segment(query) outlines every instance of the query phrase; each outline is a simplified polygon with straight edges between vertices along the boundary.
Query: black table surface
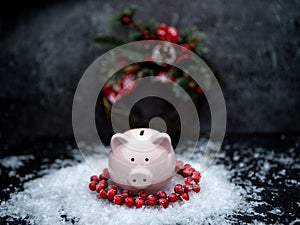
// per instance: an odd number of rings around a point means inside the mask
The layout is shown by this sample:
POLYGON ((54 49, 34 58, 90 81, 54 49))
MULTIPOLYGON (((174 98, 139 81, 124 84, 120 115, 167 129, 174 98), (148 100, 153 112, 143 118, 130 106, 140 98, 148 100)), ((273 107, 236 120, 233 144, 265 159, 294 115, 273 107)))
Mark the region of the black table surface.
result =
MULTIPOLYGON (((225 138, 222 149, 222 156, 217 156, 215 160, 215 164, 223 164, 228 170, 232 172, 231 182, 244 188, 247 193, 246 198, 248 202, 261 203, 253 205, 254 213, 237 213, 231 216, 242 224, 259 222, 267 224, 272 224, 276 223, 283 224, 295 224, 300 222, 300 157, 300 135, 287 135, 281 134, 279 135, 229 135, 225 138), (267 162, 269 166, 267 174, 262 169, 267 162), (260 192, 255 192, 253 187, 262 189, 260 192)), ((7 149, 1 152, 0 158, 13 155, 34 155, 34 159, 30 160, 30 162, 20 170, 16 170, 20 176, 13 177, 9 176, 10 169, 0 165, 1 176, 0 181, 1 190, 0 195, 1 202, 9 199, 10 194, 18 191, 22 191, 24 182, 34 179, 40 176, 38 172, 43 168, 51 165, 57 159, 68 159, 78 160, 69 150, 75 147, 73 139, 40 139, 7 149), (18 177, 23 177, 27 174, 35 174, 26 180, 21 181, 18 177)), ((0 224, 27 224, 26 220, 12 220, 8 215, 0 218, 0 224)))

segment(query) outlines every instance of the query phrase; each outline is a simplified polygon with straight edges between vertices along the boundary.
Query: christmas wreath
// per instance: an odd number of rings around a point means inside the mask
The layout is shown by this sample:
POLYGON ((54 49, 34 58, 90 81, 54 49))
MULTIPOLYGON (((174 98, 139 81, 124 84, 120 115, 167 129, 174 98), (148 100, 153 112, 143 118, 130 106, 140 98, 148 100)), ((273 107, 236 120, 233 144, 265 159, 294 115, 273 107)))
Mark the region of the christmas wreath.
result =
MULTIPOLYGON (((192 51, 203 58, 204 54, 208 51, 205 45, 205 33, 197 31, 195 27, 189 27, 181 32, 176 28, 163 23, 158 23, 152 20, 148 21, 143 25, 134 19, 134 15, 136 11, 136 6, 130 6, 129 8, 120 13, 116 13, 112 18, 112 25, 127 26, 129 29, 127 41, 110 35, 102 36, 95 38, 95 42, 100 45, 112 48, 129 42, 141 40, 158 40, 165 41, 181 45, 188 50, 192 51)), ((169 65, 162 65, 154 63, 144 62, 124 67, 123 69, 119 71, 110 79, 106 83, 102 90, 105 97, 105 105, 113 104, 121 98, 123 94, 128 94, 134 90, 137 85, 136 79, 148 76, 153 76, 155 80, 164 83, 175 82, 183 88, 192 98, 192 99, 204 97, 203 90, 190 76, 179 69, 169 65), (126 89, 126 91, 119 94, 122 89, 126 89)), ((176 58, 176 62, 180 62, 184 60, 188 60, 189 55, 182 54, 181 56, 176 58)), ((181 93, 178 89, 174 88, 174 92, 177 97, 182 97, 181 93)), ((148 61, 151 56, 149 56, 148 61)), ((123 58, 122 60, 127 60, 123 58)))

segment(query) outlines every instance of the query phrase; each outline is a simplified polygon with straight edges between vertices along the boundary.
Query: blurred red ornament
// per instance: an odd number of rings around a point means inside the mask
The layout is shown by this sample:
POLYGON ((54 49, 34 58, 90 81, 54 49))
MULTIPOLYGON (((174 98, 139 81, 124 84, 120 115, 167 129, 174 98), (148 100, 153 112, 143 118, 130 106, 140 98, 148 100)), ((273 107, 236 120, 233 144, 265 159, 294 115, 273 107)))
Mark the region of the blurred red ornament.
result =
POLYGON ((124 15, 121 20, 123 21, 121 22, 125 25, 129 25, 128 24, 132 23, 132 20, 130 16, 124 15))
POLYGON ((158 28, 157 31, 157 36, 159 40, 165 41, 169 41, 174 43, 178 43, 179 41, 179 33, 177 29, 173 27, 167 25, 163 23, 161 23, 158 28))

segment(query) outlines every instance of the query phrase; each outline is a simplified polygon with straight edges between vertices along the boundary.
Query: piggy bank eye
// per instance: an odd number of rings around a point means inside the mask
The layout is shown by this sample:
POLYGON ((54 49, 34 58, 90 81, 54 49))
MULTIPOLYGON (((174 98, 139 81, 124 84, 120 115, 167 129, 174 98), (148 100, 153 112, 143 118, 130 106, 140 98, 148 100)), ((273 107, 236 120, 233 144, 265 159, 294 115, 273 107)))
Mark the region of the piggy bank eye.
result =
POLYGON ((149 158, 145 158, 145 161, 148 162, 149 160, 149 158))
POLYGON ((131 158, 131 162, 134 162, 135 160, 135 158, 131 158))

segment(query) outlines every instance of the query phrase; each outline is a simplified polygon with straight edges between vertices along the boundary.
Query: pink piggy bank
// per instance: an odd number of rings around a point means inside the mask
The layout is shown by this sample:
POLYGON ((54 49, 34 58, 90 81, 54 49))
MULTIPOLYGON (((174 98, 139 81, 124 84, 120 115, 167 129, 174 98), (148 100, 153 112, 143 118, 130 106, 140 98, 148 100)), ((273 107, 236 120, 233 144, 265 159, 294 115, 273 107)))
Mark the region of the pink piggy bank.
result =
POLYGON ((161 133, 155 130, 147 128, 142 128, 140 129, 133 129, 129 130, 124 133, 118 133, 113 136, 111 140, 111 152, 109 158, 109 166, 108 168, 111 180, 120 188, 129 190, 131 193, 136 194, 140 191, 145 191, 149 194, 166 189, 170 182, 175 172, 176 160, 174 152, 169 135, 165 133, 161 133))

